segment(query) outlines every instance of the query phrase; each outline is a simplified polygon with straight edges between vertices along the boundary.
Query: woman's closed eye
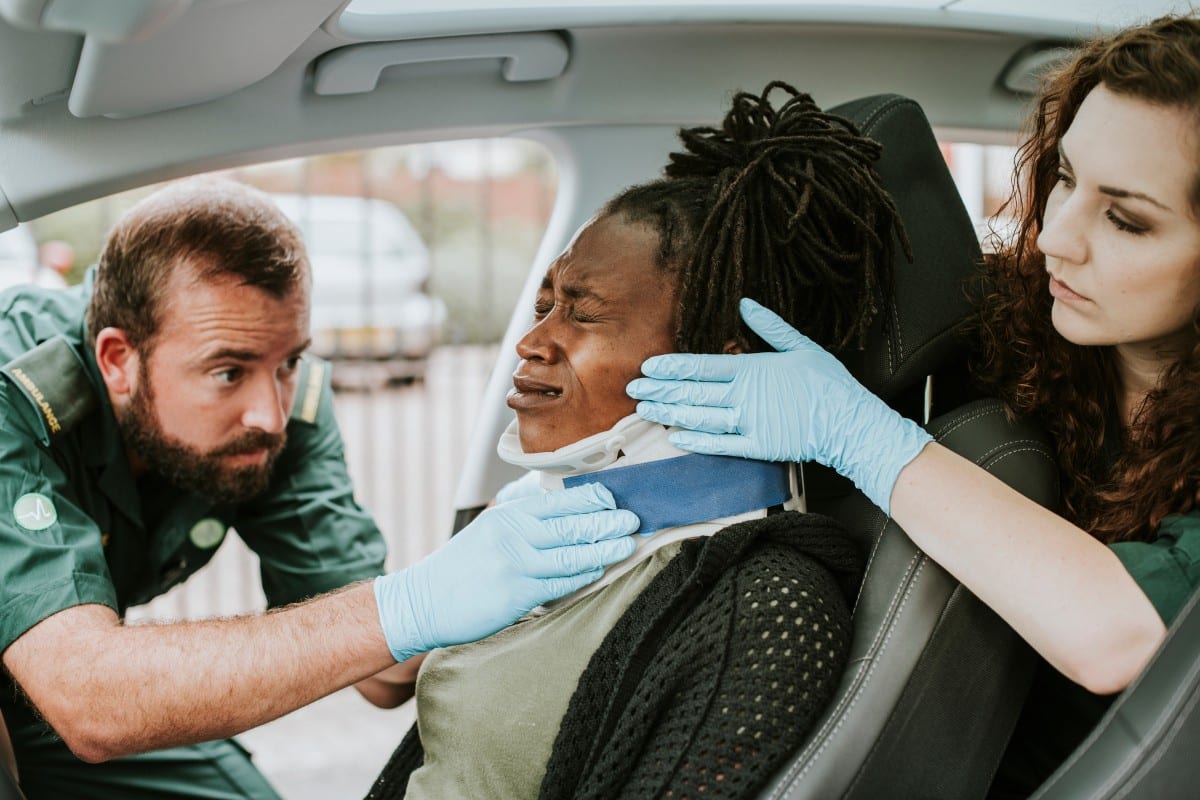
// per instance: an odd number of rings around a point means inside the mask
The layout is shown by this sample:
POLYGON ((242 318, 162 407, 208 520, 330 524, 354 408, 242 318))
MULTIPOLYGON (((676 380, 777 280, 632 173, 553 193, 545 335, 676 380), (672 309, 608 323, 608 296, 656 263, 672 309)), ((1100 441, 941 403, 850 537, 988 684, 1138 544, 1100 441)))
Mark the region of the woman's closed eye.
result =
POLYGON ((1149 231, 1149 227, 1122 218, 1116 214, 1111 207, 1104 212, 1106 217, 1117 230, 1135 235, 1144 235, 1149 231))
MULTIPOLYGON (((583 324, 589 324, 601 321, 600 317, 585 309, 580 309, 578 305, 571 303, 564 306, 563 317, 572 322, 583 324)), ((534 321, 539 322, 546 318, 560 304, 547 300, 538 300, 534 306, 534 321)))
POLYGON ((581 310, 576 306, 572 305, 568 310, 567 315, 573 321, 585 324, 599 322, 599 317, 581 310))

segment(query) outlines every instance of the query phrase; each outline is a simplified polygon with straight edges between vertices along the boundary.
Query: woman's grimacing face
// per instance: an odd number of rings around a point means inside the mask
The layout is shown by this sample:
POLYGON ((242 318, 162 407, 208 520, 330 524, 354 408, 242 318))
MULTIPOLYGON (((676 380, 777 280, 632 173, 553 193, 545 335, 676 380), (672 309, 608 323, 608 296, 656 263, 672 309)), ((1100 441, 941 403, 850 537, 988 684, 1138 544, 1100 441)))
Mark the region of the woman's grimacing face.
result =
POLYGON ((1196 341, 1191 321, 1200 303, 1200 223, 1191 204, 1191 189, 1200 168, 1197 156, 1200 145, 1195 116, 1183 110, 1159 106, 1114 93, 1101 84, 1089 93, 1060 143, 1060 177, 1049 197, 1037 246, 1045 255, 1053 300, 1052 321, 1058 333, 1078 345, 1117 345, 1119 349, 1157 359, 1178 357, 1196 341))
POLYGON ((526 453, 548 452, 608 429, 633 411, 636 404, 624 391, 628 382, 641 375, 640 366, 647 357, 674 351, 676 284, 674 277, 655 265, 659 237, 651 228, 612 217, 599 217, 585 224, 547 272, 537 296, 533 325, 516 346, 520 360, 506 402, 517 413, 521 446, 526 453))

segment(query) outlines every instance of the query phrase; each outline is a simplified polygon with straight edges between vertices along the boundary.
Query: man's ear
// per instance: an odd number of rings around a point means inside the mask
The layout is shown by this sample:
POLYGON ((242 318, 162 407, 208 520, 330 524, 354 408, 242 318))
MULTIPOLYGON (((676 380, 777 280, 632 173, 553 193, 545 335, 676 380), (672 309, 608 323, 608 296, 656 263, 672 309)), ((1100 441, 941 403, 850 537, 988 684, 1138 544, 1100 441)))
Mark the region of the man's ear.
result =
POLYGON ((95 344, 95 357, 101 374, 114 405, 120 405, 120 400, 128 397, 136 389, 139 373, 140 355, 123 330, 113 327, 106 327, 97 334, 95 344))
POLYGON ((731 355, 744 354, 750 352, 750 348, 741 336, 725 341, 722 350, 722 354, 731 355))

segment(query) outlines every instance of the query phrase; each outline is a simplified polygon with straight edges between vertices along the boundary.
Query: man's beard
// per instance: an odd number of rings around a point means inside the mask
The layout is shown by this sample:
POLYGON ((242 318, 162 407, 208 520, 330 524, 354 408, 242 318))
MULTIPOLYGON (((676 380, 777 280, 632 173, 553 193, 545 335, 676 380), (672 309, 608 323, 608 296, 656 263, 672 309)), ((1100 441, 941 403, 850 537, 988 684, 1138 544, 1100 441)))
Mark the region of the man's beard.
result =
POLYGON ((177 488, 200 495, 216 505, 230 505, 245 502, 263 493, 269 485, 272 469, 286 441, 286 433, 273 434, 265 431, 251 431, 212 451, 200 452, 164 431, 154 410, 153 397, 144 363, 140 369, 138 390, 133 393, 127 406, 117 413, 117 421, 126 445, 141 459, 150 472, 158 475, 177 488), (268 449, 268 456, 264 464, 228 468, 222 462, 223 457, 247 453, 263 449, 268 449))

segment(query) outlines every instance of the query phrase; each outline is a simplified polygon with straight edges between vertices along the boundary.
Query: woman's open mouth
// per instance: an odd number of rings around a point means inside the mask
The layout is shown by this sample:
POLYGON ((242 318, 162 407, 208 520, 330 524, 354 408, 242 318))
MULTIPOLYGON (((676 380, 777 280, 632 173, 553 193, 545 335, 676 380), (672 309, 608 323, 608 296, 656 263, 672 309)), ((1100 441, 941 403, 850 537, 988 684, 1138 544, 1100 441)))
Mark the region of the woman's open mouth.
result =
POLYGON ((542 405, 554 402, 562 398, 562 388, 519 375, 513 375, 513 388, 508 394, 506 400, 508 406, 517 411, 535 408, 542 405))

